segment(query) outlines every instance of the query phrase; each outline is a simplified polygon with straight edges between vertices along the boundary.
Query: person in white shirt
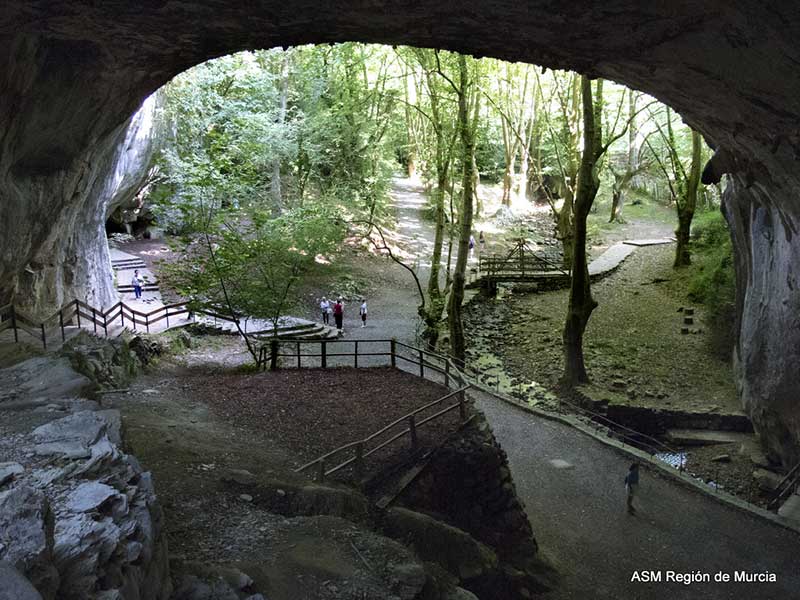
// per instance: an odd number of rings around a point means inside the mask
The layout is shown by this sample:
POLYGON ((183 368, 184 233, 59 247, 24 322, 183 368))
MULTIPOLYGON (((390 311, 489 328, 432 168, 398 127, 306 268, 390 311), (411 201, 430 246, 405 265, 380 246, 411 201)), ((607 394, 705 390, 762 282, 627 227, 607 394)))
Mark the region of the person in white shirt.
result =
POLYGON ((142 295, 141 281, 139 278, 139 274, 138 270, 134 270, 134 274, 132 278, 131 283, 134 289, 135 298, 140 299, 142 295))
POLYGON ((366 298, 362 303, 360 307, 360 314, 362 322, 362 328, 366 327, 367 313, 367 303, 366 298))
POLYGON ((330 304, 326 297, 323 297, 320 303, 320 308, 322 315, 322 319, 324 324, 329 324, 330 304))

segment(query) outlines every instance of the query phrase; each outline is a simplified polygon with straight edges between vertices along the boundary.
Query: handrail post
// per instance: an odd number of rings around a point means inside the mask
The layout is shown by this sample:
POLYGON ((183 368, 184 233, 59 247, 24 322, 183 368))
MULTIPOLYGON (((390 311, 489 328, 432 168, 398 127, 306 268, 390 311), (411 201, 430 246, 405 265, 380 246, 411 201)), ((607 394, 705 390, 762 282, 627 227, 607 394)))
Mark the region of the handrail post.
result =
POLYGON ((108 337, 108 325, 107 318, 105 313, 103 313, 103 325, 104 333, 105 337, 108 337))
POLYGON ((325 458, 319 460, 318 465, 317 480, 320 484, 324 481, 326 468, 325 467, 325 458))
POLYGON ((16 322, 16 310, 14 304, 11 307, 11 325, 14 333, 14 337, 15 343, 18 343, 18 332, 16 322))
POLYGON ((120 303, 120 313, 121 327, 123 328, 125 327, 124 322, 124 314, 125 304, 121 302, 120 303))
POLYGON ((391 367, 396 369, 396 339, 392 338, 390 342, 390 355, 391 367))
POLYGON ((270 370, 277 370, 278 355, 278 351, 279 347, 277 338, 270 341, 271 356, 270 358, 270 370))
POLYGON ((45 326, 43 322, 40 325, 42 338, 43 346, 45 350, 47 349, 46 338, 45 326))
POLYGON ((459 412, 461 420, 464 421, 466 420, 466 411, 465 392, 461 391, 458 395, 459 407, 459 412))
POLYGON ((358 344, 359 344, 358 340, 355 340, 354 361, 354 368, 358 368, 358 344))
POLYGON ((296 346, 297 367, 299 370, 301 367, 301 354, 300 341, 296 341, 296 346))
POLYGON ((424 379, 424 352, 421 348, 419 351, 420 369, 420 377, 424 379))
POLYGON ((97 332, 97 327, 96 314, 96 310, 93 306, 92 309, 92 314, 93 328, 95 335, 97 332))
POLYGON ((63 312, 63 308, 59 310, 59 323, 61 331, 62 337, 62 342, 65 342, 65 332, 64 327, 63 312))
POLYGON ((355 473, 357 482, 360 482, 363 477, 364 473, 363 450, 363 442, 357 442, 355 449, 355 473))
POLYGON ((149 313, 145 313, 145 319, 146 331, 149 335, 149 313))
POLYGON ((411 440, 411 445, 413 450, 417 450, 418 446, 418 439, 417 435, 416 424, 414 415, 410 415, 408 418, 409 431, 411 440))
POLYGON ((75 301, 75 306, 77 321, 77 325, 80 330, 81 327, 80 308, 81 308, 79 303, 77 299, 75 301))
POLYGON ((327 368, 327 343, 324 339, 321 342, 321 367, 323 368, 327 368))
POLYGON ((450 384, 450 360, 446 358, 445 363, 445 387, 449 388, 450 384))
POLYGON ((169 306, 165 307, 166 323, 166 328, 169 329, 169 306))

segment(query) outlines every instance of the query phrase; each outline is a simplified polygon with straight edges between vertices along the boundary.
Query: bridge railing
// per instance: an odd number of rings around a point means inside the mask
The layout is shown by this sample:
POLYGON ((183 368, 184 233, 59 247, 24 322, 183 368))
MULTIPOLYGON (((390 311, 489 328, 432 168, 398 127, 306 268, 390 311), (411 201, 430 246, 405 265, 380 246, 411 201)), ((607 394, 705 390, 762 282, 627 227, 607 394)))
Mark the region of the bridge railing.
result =
POLYGON ((479 256, 478 274, 489 277, 510 276, 518 276, 522 277, 531 276, 536 274, 556 272, 568 276, 570 272, 565 269, 557 256, 543 252, 520 251, 517 247, 512 253, 506 256, 479 256))

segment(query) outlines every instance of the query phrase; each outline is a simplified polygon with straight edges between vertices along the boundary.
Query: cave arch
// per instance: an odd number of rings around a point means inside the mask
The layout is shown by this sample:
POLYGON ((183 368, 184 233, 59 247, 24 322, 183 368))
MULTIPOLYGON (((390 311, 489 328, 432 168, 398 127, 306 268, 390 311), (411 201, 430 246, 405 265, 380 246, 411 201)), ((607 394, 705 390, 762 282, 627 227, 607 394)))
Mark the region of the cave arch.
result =
POLYGON ((107 305, 112 296, 98 199, 107 193, 108 174, 119 157, 126 123, 144 98, 178 73, 205 60, 244 49, 352 40, 433 47, 575 70, 612 79, 647 92, 676 108, 713 146, 726 152, 718 167, 730 175, 724 202, 735 242, 739 316, 736 356, 740 396, 757 426, 787 463, 799 459, 800 411, 795 390, 800 388, 800 246, 792 241, 800 223, 800 127, 800 6, 786 2, 767 6, 754 0, 721 0, 644 3, 637 0, 520 2, 511 0, 324 1, 294 0, 230 3, 219 0, 185 3, 162 0, 52 3, 45 0, 5 0, 0 19, 0 305, 12 300, 43 311, 74 295, 107 305))

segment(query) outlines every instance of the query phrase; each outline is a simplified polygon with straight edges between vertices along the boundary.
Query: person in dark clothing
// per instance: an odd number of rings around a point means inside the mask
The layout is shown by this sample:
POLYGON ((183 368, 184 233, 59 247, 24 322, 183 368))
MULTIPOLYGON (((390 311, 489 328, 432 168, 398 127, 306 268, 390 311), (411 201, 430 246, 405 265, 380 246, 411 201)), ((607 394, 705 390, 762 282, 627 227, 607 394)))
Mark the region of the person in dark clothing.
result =
POLYGON ((333 307, 333 313, 335 321, 336 327, 339 331, 339 332, 343 333, 343 304, 342 299, 343 298, 339 297, 333 307))
POLYGON ((634 498, 637 494, 639 482, 639 467, 638 463, 633 463, 629 468, 629 470, 625 478, 625 484, 627 496, 627 509, 629 514, 635 514, 636 511, 633 505, 634 498))

